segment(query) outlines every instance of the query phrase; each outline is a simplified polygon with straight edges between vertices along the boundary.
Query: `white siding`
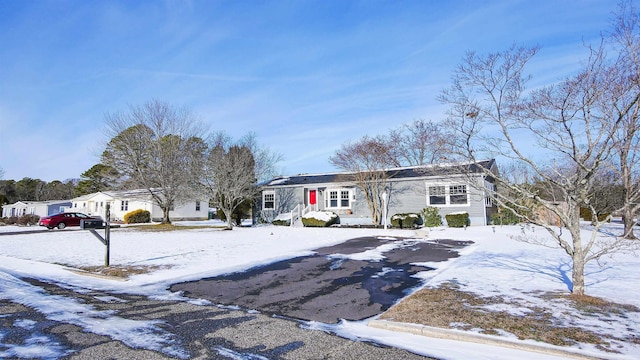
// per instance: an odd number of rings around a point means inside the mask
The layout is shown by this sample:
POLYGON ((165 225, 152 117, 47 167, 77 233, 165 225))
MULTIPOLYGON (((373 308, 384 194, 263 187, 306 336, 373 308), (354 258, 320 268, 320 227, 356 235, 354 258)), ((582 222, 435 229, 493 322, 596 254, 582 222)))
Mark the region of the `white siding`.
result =
MULTIPOLYGON (((152 220, 159 221, 163 219, 163 213, 159 206, 153 204, 150 195, 144 193, 144 191, 128 191, 104 193, 100 192, 73 199, 72 207, 66 211, 84 212, 90 215, 96 215, 106 218, 106 208, 108 203, 110 206, 110 217, 112 221, 123 221, 126 214, 132 211, 140 209, 150 211, 152 220)), ((206 220, 208 217, 208 199, 200 199, 200 210, 196 210, 196 200, 190 201, 184 204, 177 206, 176 209, 170 212, 170 220, 206 220)))

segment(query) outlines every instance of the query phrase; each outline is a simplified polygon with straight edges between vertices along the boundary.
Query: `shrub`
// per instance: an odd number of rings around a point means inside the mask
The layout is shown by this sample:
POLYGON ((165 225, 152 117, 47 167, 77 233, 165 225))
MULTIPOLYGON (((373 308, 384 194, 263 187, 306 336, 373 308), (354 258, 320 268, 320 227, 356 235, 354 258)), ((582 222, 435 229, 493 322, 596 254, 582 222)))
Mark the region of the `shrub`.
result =
POLYGON ((454 213, 448 214, 445 216, 447 223, 449 227, 465 227, 469 225, 470 224, 469 215, 467 212, 460 212, 458 213, 454 213))
POLYGON ((497 213, 492 216, 491 219, 492 224, 497 225, 509 225, 520 224, 521 220, 513 211, 507 208, 503 208, 499 208, 497 213))
MULTIPOLYGON (((237 226, 241 226, 243 219, 247 219, 251 217, 251 211, 253 203, 251 200, 244 200, 240 205, 236 207, 232 213, 232 220, 237 226)), ((227 218, 223 210, 218 208, 217 213, 218 217, 221 221, 226 222, 227 218)))
POLYGON ((17 223, 18 219, 19 218, 15 216, 11 216, 7 218, 6 217, 4 221, 6 225, 13 225, 17 223))
POLYGON ((290 226, 290 220, 279 220, 277 219, 272 221, 272 224, 278 226, 290 226))
POLYGON ((426 207, 421 211, 421 215, 425 226, 430 227, 436 227, 442 225, 442 219, 439 213, 438 208, 434 207, 426 207))
POLYGON ((303 216, 302 219, 303 225, 306 227, 326 227, 330 226, 339 222, 339 218, 337 214, 332 212, 318 211, 315 212, 311 212, 303 216))
POLYGON ((24 226, 30 225, 36 225, 39 221, 40 217, 37 215, 31 214, 27 214, 20 217, 16 219, 16 224, 24 226))
POLYGON ((391 217, 391 225, 395 227, 404 228, 414 228, 421 224, 422 220, 418 214, 414 213, 399 213, 401 214, 396 214, 391 217))
POLYGON ((278 216, 271 222, 273 225, 282 226, 290 226, 291 222, 291 216, 288 214, 282 214, 278 216))
POLYGON ((124 217, 124 222, 128 224, 141 223, 149 223, 151 220, 151 215, 149 211, 140 209, 138 209, 127 213, 124 217))
MULTIPOLYGON (((588 221, 593 221, 593 217, 592 213, 590 209, 585 207, 580 207, 580 216, 583 220, 588 221)), ((597 216, 598 221, 603 221, 611 214, 609 213, 599 213, 597 216)))

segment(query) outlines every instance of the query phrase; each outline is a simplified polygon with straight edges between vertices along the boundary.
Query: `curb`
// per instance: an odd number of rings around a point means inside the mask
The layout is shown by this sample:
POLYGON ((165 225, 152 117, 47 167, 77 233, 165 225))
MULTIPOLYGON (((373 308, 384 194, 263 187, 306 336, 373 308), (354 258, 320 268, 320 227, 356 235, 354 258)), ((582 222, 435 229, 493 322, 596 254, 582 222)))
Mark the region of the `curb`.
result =
POLYGON ((406 323, 401 323, 383 320, 369 320, 368 326, 381 329, 393 331, 404 332, 434 338, 470 342, 481 344, 499 346, 527 351, 567 357, 575 359, 588 360, 600 360, 604 358, 581 354, 578 352, 560 348, 553 345, 543 346, 515 341, 508 339, 500 339, 496 337, 487 335, 470 333, 456 330, 431 327, 423 325, 406 323))
POLYGON ((114 281, 125 282, 129 279, 119 277, 111 276, 100 274, 93 273, 81 270, 68 268, 64 269, 78 275, 87 276, 102 279, 114 281))

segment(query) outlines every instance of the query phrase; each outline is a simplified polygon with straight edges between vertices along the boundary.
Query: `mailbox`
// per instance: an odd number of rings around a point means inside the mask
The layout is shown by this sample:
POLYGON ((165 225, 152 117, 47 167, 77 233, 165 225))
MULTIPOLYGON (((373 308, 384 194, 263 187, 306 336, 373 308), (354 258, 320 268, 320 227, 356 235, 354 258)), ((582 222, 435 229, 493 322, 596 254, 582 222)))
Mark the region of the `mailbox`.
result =
POLYGON ((83 229, 101 229, 105 227, 102 219, 82 219, 80 222, 80 228, 83 229))

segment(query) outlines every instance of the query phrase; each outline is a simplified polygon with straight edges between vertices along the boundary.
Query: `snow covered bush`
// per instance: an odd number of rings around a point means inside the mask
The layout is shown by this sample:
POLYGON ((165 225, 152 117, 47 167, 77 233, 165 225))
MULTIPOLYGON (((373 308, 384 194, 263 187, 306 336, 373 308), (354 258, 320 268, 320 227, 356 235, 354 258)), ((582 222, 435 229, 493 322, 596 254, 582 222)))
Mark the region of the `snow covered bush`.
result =
POLYGON ((339 219, 338 215, 335 213, 327 211, 314 211, 303 215, 302 220, 304 227, 327 227, 332 225, 338 223, 339 219))
POLYGON ((274 225, 281 226, 290 226, 291 222, 291 215, 287 213, 283 214, 281 214, 276 217, 271 223, 274 225))
POLYGON ((421 211, 421 215, 424 223, 424 226, 429 227, 436 227, 442 225, 442 219, 440 214, 438 208, 434 207, 426 207, 421 211))
POLYGON ((467 212, 458 212, 456 213, 452 213, 448 214, 445 216, 447 223, 449 227, 465 227, 469 225, 470 224, 469 215, 467 212))
POLYGON ((419 214, 413 213, 400 213, 392 216, 391 221, 392 226, 401 228, 415 228, 423 222, 419 214))
POLYGON ((141 223, 149 223, 151 220, 150 212, 146 210, 141 209, 137 209, 127 213, 124 216, 124 222, 128 224, 141 223))

